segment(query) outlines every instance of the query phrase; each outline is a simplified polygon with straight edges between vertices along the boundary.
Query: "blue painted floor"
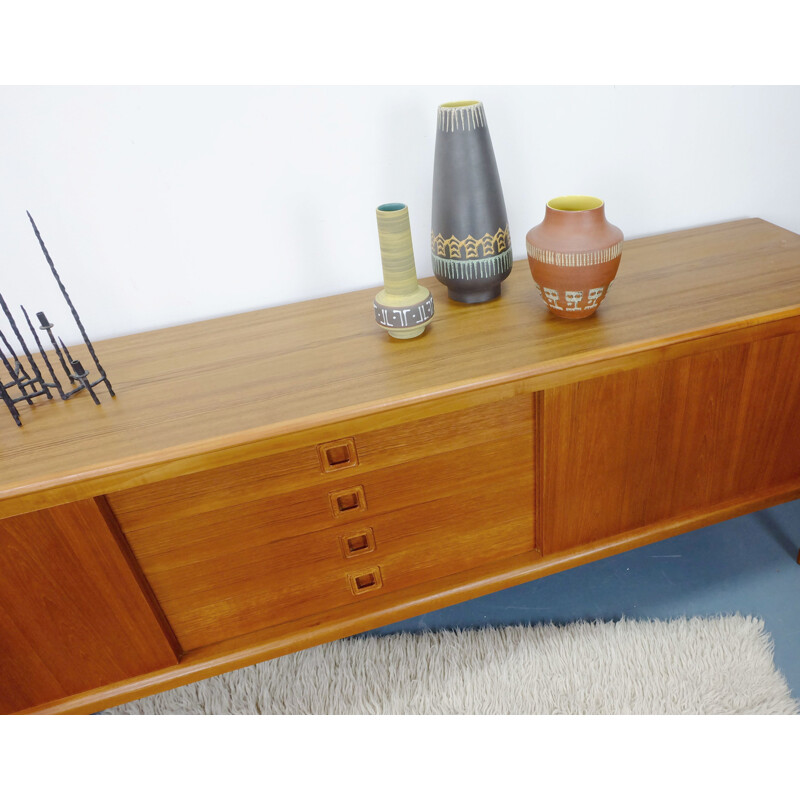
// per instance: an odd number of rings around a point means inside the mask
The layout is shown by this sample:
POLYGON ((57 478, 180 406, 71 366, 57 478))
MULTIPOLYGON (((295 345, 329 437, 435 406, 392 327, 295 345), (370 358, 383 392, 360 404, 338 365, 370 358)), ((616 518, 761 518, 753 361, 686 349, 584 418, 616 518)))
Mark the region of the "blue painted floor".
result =
POLYGON ((775 645, 775 663, 785 677, 795 698, 800 698, 800 566, 796 562, 800 539, 800 499, 701 529, 489 595, 371 631, 369 635, 399 632, 547 622, 563 624, 582 619, 616 620, 622 617, 668 619, 683 616, 708 616, 738 612, 763 618, 775 645))

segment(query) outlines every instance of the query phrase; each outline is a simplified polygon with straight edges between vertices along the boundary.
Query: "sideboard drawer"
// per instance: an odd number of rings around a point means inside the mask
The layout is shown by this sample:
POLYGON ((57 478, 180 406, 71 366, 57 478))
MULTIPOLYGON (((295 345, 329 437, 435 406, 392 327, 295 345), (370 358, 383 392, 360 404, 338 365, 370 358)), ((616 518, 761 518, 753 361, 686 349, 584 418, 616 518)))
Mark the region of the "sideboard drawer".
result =
POLYGON ((228 546, 224 551, 188 542, 186 547, 139 558, 144 570, 175 633, 185 651, 225 639, 439 578, 534 549, 532 518, 532 490, 528 474, 494 474, 482 489, 457 493, 445 498, 369 517, 358 522, 282 539, 237 540, 235 523, 227 528, 228 546))
POLYGON ((471 448, 433 455, 421 460, 354 476, 341 476, 335 483, 315 485, 233 506, 229 506, 136 529, 125 530, 130 545, 146 573, 152 564, 176 566, 201 559, 213 559, 232 550, 244 550, 287 538, 342 525, 348 525, 399 509, 419 506, 465 492, 480 493, 486 481, 509 479, 516 472, 530 470, 530 435, 513 426, 509 430, 510 438, 498 438, 482 446, 480 460, 471 448))
MULTIPOLYGON (((275 507, 289 503, 304 506, 330 491, 360 485, 363 475, 401 465, 422 462, 434 456, 463 451, 475 470, 491 469, 497 441, 519 437, 530 439, 532 427, 532 406, 530 394, 514 398, 413 420, 400 424, 363 432, 344 438, 333 438, 323 430, 319 431, 319 444, 109 494, 108 500, 123 530, 128 532, 216 512, 222 517, 230 516, 232 507, 247 509, 275 507), (314 492, 315 487, 329 487, 322 495, 314 492)), ((405 504, 417 502, 414 498, 401 501, 405 504)))
POLYGON ((358 435, 287 456, 285 473, 271 457, 119 493, 109 498, 131 548, 183 648, 187 650, 451 574, 485 562, 533 550, 533 403, 529 394, 459 412, 448 413, 358 435))

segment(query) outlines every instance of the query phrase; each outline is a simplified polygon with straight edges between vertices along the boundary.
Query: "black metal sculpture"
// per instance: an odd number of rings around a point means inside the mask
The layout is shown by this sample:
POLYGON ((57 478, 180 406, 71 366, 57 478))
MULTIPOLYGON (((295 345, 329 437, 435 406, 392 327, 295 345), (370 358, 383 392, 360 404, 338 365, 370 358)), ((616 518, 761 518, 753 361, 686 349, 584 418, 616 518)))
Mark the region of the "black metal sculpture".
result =
POLYGON ((37 312, 36 316, 40 324, 39 330, 46 332, 50 343, 70 384, 77 385, 69 391, 65 390, 35 328, 24 306, 20 307, 50 379, 46 381, 35 357, 30 351, 4 298, 0 293, 0 306, 29 367, 28 371, 1 329, 0 334, 0 360, 12 380, 4 383, 0 379, 0 396, 17 425, 23 426, 16 404, 23 403, 33 405, 34 398, 42 396, 53 400, 52 389, 56 390, 60 399, 66 400, 85 390, 98 406, 100 401, 94 389, 101 383, 105 385, 110 395, 115 396, 113 388, 100 362, 93 345, 57 271, 33 218, 28 211, 28 217, 45 258, 76 323, 100 377, 93 381, 89 379, 89 372, 80 361, 72 358, 68 349, 59 336, 58 343, 52 331, 53 327, 44 312, 37 312))

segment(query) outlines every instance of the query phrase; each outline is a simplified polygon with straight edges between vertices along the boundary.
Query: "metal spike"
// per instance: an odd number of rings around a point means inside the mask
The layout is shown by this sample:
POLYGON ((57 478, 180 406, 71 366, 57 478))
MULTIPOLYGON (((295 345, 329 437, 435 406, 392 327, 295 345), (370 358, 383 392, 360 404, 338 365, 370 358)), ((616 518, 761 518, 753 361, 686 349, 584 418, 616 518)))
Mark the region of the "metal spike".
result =
POLYGON ((9 352, 17 367, 16 371, 9 366, 8 368, 13 379, 18 382, 20 374, 24 380, 29 380, 30 378, 18 358, 13 348, 6 338, 1 329, 0 332, 0 341, 9 352))
POLYGON ((73 368, 75 378, 81 383, 81 388, 85 388, 89 393, 96 405, 100 405, 100 402, 93 389, 93 385, 88 380, 88 372, 78 360, 71 360, 71 364, 73 368))
POLYGON ((28 217, 32 225, 35 234, 43 253, 55 279, 69 307, 97 368, 111 396, 115 396, 112 386, 105 373, 95 352, 92 344, 76 310, 64 286, 45 245, 38 229, 30 213, 26 211, 28 217))
POLYGON ((49 360, 42 346, 41 342, 37 333, 24 306, 20 306, 27 322, 30 330, 36 342, 39 352, 45 363, 51 375, 53 382, 52 386, 57 389, 62 400, 65 399, 65 394, 49 360))
POLYGON ((59 336, 59 342, 63 350, 66 355, 68 361, 72 364, 73 360, 69 351, 62 338, 59 336))
POLYGON ((22 424, 19 413, 1 381, 0 384, 0 395, 18 427, 22 427, 22 424))
POLYGON ((0 306, 4 312, 14 333, 16 336, 29 363, 34 373, 35 379, 42 387, 48 399, 52 399, 52 396, 44 381, 37 365, 30 352, 24 339, 21 335, 14 319, 1 293, 0 296, 0 306))
POLYGON ((70 382, 74 383, 74 380, 71 375, 71 372, 67 365, 62 352, 52 332, 53 324, 49 322, 44 312, 37 312, 37 317, 40 323, 40 329, 46 331, 62 366, 65 373, 69 378, 70 382))

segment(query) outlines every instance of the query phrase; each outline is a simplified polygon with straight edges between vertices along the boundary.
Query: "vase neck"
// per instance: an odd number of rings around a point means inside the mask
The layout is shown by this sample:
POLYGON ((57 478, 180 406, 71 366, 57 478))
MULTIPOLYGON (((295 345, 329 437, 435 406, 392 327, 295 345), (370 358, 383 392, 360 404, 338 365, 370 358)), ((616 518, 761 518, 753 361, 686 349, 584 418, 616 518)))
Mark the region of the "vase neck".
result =
POLYGON ((465 101, 461 102, 441 104, 438 108, 438 129, 445 133, 453 133, 474 130, 486 127, 486 121, 482 101, 465 101))
POLYGON ((594 209, 582 210, 566 210, 556 209, 547 204, 545 214, 545 221, 548 225, 569 227, 573 229, 585 227, 594 227, 604 224, 606 221, 604 204, 594 209))

